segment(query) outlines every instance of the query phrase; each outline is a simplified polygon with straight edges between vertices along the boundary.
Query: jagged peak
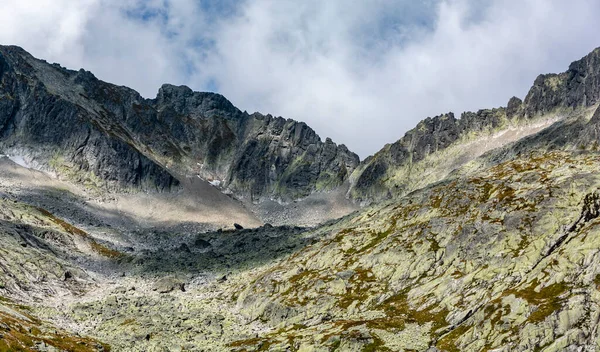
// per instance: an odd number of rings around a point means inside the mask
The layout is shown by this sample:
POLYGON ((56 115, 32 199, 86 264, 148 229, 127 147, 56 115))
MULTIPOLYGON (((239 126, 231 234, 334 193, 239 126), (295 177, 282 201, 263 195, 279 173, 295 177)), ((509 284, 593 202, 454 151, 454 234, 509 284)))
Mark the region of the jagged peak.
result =
POLYGON ((202 92, 194 91, 187 86, 181 85, 163 84, 159 89, 156 98, 152 100, 154 105, 160 108, 170 106, 175 109, 178 113, 185 114, 195 111, 199 112, 204 115, 212 115, 214 114, 229 118, 238 118, 244 114, 238 109, 226 98, 221 94, 209 92, 202 92))
POLYGON ((19 46, 15 45, 0 45, 0 54, 16 54, 27 55, 31 56, 26 50, 19 46))
POLYGON ((183 85, 175 85, 167 83, 165 83, 160 87, 158 92, 157 94, 157 98, 161 97, 165 97, 165 96, 174 94, 175 95, 186 95, 188 96, 193 94, 194 93, 192 89, 187 86, 183 85))
POLYGON ((155 99, 144 99, 135 90, 102 81, 86 70, 72 71, 35 58, 19 47, 1 47, 0 70, 10 73, 2 90, 15 97, 8 109, 0 110, 9 120, 14 109, 21 109, 29 118, 23 128, 32 131, 30 139, 38 141, 40 135, 48 138, 46 145, 52 142, 73 160, 71 154, 78 155, 78 166, 93 168, 109 178, 119 180, 119 185, 126 187, 140 180, 138 169, 132 162, 123 167, 112 162, 128 161, 126 157, 137 158, 142 156, 157 169, 163 173, 148 173, 150 182, 156 179, 159 185, 172 183, 170 178, 163 180, 162 175, 171 172, 181 175, 194 174, 206 179, 221 179, 228 190, 239 196, 254 199, 298 199, 319 191, 332 189, 343 183, 358 164, 360 158, 343 147, 337 147, 329 143, 324 144, 313 129, 303 122, 277 117, 243 113, 221 94, 208 92, 197 92, 184 85, 162 84, 155 99), (101 134, 101 143, 94 140, 94 150, 83 156, 75 149, 65 149, 59 137, 71 138, 69 146, 76 146, 86 138, 86 131, 101 134), (35 85, 44 88, 34 93, 28 88, 35 85), (73 116, 77 117, 83 123, 72 124, 73 116), (104 154, 112 156, 104 159, 104 154))
POLYGON ((218 93, 212 92, 205 92, 195 91, 189 87, 185 85, 176 85, 165 83, 159 89, 157 94, 156 99, 164 99, 186 97, 195 97, 210 98, 212 99, 226 101, 228 105, 233 105, 227 98, 222 95, 218 93))
POLYGON ((600 47, 598 47, 580 59, 575 61, 571 63, 569 67, 569 71, 577 71, 584 67, 581 65, 585 65, 591 61, 596 60, 596 61, 600 59, 600 47))
MULTIPOLYGON (((349 193, 357 200, 386 197, 390 190, 397 188, 400 193, 408 189, 404 183, 414 182, 415 177, 411 171, 412 164, 431 154, 466 140, 471 141, 482 133, 498 131, 514 123, 529 125, 532 119, 546 115, 551 118, 556 111, 592 107, 600 101, 600 47, 581 59, 572 63, 567 72, 538 75, 523 101, 515 96, 509 100, 506 107, 480 110, 476 112, 465 112, 457 119, 450 113, 424 119, 397 141, 384 147, 373 156, 364 160, 353 176, 355 184, 349 193), (391 180, 383 188, 382 186, 387 180, 391 180)), ((449 163, 448 169, 453 168, 476 156, 488 146, 482 147, 449 163)), ((440 167, 438 173, 443 176, 447 170, 440 167)))

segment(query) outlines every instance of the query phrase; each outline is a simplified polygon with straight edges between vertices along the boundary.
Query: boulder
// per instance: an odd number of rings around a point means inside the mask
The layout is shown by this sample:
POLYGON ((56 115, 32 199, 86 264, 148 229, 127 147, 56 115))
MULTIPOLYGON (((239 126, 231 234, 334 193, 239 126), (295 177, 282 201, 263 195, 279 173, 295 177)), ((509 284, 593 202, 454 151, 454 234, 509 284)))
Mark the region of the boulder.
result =
POLYGON ((180 280, 174 277, 164 277, 155 282, 153 289, 159 293, 167 293, 171 292, 175 290, 179 290, 185 293, 185 283, 180 280))

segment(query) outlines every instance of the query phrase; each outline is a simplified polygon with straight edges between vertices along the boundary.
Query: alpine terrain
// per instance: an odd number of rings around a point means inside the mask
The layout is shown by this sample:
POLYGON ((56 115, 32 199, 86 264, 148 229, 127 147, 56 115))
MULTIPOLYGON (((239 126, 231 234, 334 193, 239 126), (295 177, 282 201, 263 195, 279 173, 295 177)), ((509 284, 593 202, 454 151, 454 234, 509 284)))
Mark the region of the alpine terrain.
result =
POLYGON ((258 113, 242 112, 220 94, 195 92, 184 86, 162 85, 155 99, 146 99, 132 89, 103 82, 86 70, 73 71, 35 58, 19 47, 0 45, 0 351, 560 351, 600 351, 600 48, 570 65, 565 73, 540 75, 524 98, 512 97, 506 106, 455 115, 450 112, 425 119, 399 139, 363 161, 346 147, 320 137, 305 123, 258 113))

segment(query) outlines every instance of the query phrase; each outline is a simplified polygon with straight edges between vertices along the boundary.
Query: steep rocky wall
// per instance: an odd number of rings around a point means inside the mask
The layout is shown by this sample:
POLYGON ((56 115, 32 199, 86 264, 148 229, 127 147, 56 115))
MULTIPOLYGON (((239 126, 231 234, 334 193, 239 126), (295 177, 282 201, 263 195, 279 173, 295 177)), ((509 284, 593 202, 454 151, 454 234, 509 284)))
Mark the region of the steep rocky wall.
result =
POLYGON ((34 68, 21 60, 22 51, 16 48, 4 48, 0 48, 0 61, 3 68, 0 78, 0 144, 5 152, 16 152, 23 153, 29 161, 42 167, 51 169, 76 181, 87 182, 103 180, 103 185, 112 188, 139 187, 162 190, 168 189, 177 184, 176 180, 159 166, 138 151, 124 140, 115 136, 110 129, 97 123, 89 116, 90 112, 72 101, 63 98, 34 76, 34 68))
POLYGON ((462 113, 460 120, 456 118, 453 113, 449 113, 426 119, 418 123, 414 129, 408 131, 403 138, 394 143, 387 145, 375 155, 364 160, 352 175, 352 186, 349 194, 354 200, 367 203, 384 199, 403 194, 412 190, 407 183, 407 179, 422 177, 412 167, 429 156, 437 153, 463 141, 474 135, 486 135, 508 124, 506 108, 487 110, 481 110, 476 113, 470 112, 462 113), (399 179, 394 179, 399 173, 403 173, 399 179))

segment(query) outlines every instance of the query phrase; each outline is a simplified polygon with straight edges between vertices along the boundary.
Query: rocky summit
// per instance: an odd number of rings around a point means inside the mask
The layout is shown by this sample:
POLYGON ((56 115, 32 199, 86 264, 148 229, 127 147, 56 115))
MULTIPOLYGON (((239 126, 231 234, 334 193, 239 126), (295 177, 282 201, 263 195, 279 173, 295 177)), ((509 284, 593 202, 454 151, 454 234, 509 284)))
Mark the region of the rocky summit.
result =
POLYGON ((0 45, 0 351, 515 351, 600 351, 600 48, 572 64, 565 73, 538 76, 526 97, 509 99, 507 106, 456 115, 448 113, 424 120, 398 140, 362 162, 346 147, 320 137, 303 122, 241 111, 220 94, 195 92, 184 86, 162 85, 155 99, 145 99, 133 90, 103 82, 84 70, 74 71, 36 59, 19 47, 0 45))

